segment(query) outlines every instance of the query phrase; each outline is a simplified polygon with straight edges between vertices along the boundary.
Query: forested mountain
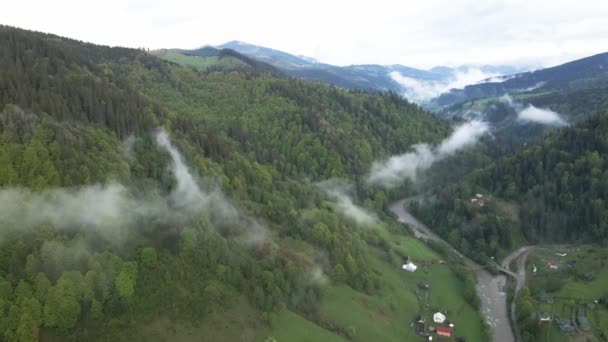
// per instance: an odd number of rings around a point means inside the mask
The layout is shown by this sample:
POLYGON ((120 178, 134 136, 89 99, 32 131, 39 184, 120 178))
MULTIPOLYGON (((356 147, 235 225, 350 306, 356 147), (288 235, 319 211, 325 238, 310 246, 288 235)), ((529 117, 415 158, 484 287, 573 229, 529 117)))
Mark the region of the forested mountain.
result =
POLYGON ((400 65, 383 66, 379 65, 354 65, 341 67, 317 62, 308 58, 295 56, 281 51, 236 41, 232 41, 215 47, 208 46, 193 50, 183 50, 179 49, 161 50, 153 52, 162 58, 191 66, 205 66, 224 49, 232 50, 261 62, 268 63, 290 76, 309 80, 320 81, 348 89, 382 91, 391 91, 399 93, 403 90, 401 85, 391 78, 390 73, 396 71, 404 76, 424 80, 439 80, 450 76, 450 74, 444 75, 400 65))
POLYGON ((508 94, 524 93, 533 90, 546 93, 604 87, 608 86, 608 53, 604 53, 577 60, 557 66, 513 75, 502 76, 499 82, 486 82, 467 86, 463 89, 455 89, 438 97, 434 101, 436 105, 444 107, 463 102, 485 98, 501 96, 508 94))
POLYGON ((238 41, 231 41, 217 46, 218 49, 230 49, 268 63, 282 69, 293 69, 314 67, 318 63, 277 50, 265 47, 250 44, 238 41))
MULTIPOLYGON (((281 76, 274 68, 253 62, 230 50, 221 50, 213 67, 196 69, 164 61, 142 50, 98 46, 53 35, 0 26, 0 271, 0 341, 168 339, 200 327, 210 339, 259 340, 263 333, 281 328, 275 321, 303 324, 323 339, 372 340, 377 328, 368 320, 355 326, 324 310, 323 305, 358 312, 390 313, 403 319, 415 314, 419 304, 404 288, 416 288, 415 282, 403 283, 392 273, 408 255, 430 258, 435 255, 408 235, 404 227, 385 214, 390 194, 361 181, 373 160, 408 149, 419 141, 437 142, 448 134, 449 124, 393 94, 354 92, 281 76), (338 177, 353 184, 337 204, 326 180, 338 177), (336 301, 344 294, 349 297, 348 304, 336 301)), ((451 291, 450 309, 475 311, 464 299, 460 282, 451 291)), ((385 341, 408 330, 402 320, 382 325, 385 341)), ((479 336, 482 325, 475 315, 468 315, 466 336, 479 336)), ((451 273, 440 269, 444 281, 470 282, 466 272, 451 273)))
POLYGON ((466 72, 470 69, 477 69, 484 73, 490 74, 505 75, 511 75, 521 73, 531 69, 527 67, 520 67, 508 65, 462 65, 457 67, 437 66, 430 69, 428 71, 438 74, 448 76, 452 75, 456 72, 466 72))
POLYGON ((530 144, 514 155, 506 156, 475 172, 467 181, 436 191, 434 200, 417 206, 415 211, 450 241, 454 245, 481 261, 523 243, 539 243, 543 242, 558 243, 593 242, 603 244, 608 243, 608 208, 606 201, 608 192, 608 112, 596 113, 578 124, 555 131, 541 142, 530 144), (477 193, 485 196, 484 206, 472 202, 477 193))
MULTIPOLYGON (((496 97, 484 98, 457 104, 440 111, 438 115, 446 117, 460 117, 472 120, 482 120, 491 125, 493 138, 490 144, 486 144, 485 155, 493 159, 518 151, 527 144, 537 142, 558 128, 584 121, 594 114, 605 111, 608 106, 608 89, 605 85, 591 88, 558 90, 550 91, 538 89, 522 93, 496 97)), ((470 164, 469 171, 481 165, 478 164, 470 164)))

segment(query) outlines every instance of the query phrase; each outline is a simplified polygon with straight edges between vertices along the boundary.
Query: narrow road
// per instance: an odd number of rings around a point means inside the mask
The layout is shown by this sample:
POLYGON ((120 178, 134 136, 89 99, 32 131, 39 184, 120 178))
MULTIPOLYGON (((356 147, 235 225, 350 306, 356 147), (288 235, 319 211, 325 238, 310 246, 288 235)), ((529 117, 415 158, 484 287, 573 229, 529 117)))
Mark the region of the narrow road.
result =
POLYGON ((526 278, 526 263, 527 257, 529 253, 536 249, 541 248, 537 246, 524 246, 513 252, 502 260, 501 267, 506 270, 510 270, 509 266, 513 260, 517 260, 517 273, 509 272, 510 275, 515 278, 516 282, 516 288, 515 293, 518 293, 525 284, 526 278))
MULTIPOLYGON (((465 257, 452 247, 454 252, 463 257, 467 265, 475 272, 477 280, 476 290, 481 302, 481 311, 489 325, 495 342, 514 342, 515 338, 509 317, 511 310, 507 309, 506 294, 504 290, 506 283, 506 276, 501 274, 496 276, 492 275, 480 265, 465 257)), ((442 242, 449 246, 451 246, 413 216, 407 211, 405 205, 417 198, 406 198, 392 204, 390 208, 398 217, 398 221, 408 224, 413 230, 416 237, 422 239, 442 242)), ((525 282, 525 274, 523 278, 525 282)))
POLYGON ((517 325, 516 312, 515 297, 525 284, 527 278, 526 275, 526 261, 529 254, 533 251, 544 247, 534 246, 524 246, 510 254, 504 258, 501 264, 502 268, 509 270, 509 266, 514 259, 517 264, 517 273, 509 273, 514 277, 516 284, 513 301, 510 310, 511 317, 514 327, 515 334, 517 341, 522 341, 519 328, 517 325))

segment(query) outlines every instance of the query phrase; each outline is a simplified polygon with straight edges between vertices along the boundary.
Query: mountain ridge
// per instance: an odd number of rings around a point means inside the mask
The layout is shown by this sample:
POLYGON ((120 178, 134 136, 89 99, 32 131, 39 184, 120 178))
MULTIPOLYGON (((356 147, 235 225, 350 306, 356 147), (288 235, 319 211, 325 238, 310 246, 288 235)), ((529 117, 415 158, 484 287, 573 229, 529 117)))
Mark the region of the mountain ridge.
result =
POLYGON ((443 94, 434 100, 437 105, 445 107, 461 102, 469 101, 489 97, 502 96, 511 93, 522 93, 532 90, 540 90, 549 91, 592 88, 603 85, 608 85, 608 52, 590 56, 565 63, 553 67, 515 74, 505 78, 500 82, 488 82, 467 86, 462 89, 454 90, 443 94))

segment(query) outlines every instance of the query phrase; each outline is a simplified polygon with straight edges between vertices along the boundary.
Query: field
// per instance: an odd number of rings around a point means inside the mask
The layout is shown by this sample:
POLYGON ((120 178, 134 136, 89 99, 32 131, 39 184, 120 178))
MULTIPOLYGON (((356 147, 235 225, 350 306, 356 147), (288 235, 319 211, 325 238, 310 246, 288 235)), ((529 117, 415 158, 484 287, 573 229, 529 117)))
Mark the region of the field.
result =
POLYGON ((608 251, 602 248, 586 246, 565 248, 559 252, 568 254, 564 256, 557 255, 558 250, 544 250, 536 252, 528 258, 527 269, 530 275, 527 286, 531 289, 533 297, 540 298, 544 292, 550 295, 552 303, 541 300, 537 302, 538 311, 550 312, 553 319, 552 323, 545 323, 540 326, 541 341, 596 341, 605 340, 608 335, 608 306, 605 301, 608 296, 608 251), (591 331, 585 332, 578 328, 575 334, 568 336, 561 334, 554 319, 558 317, 575 320, 578 308, 584 308, 588 319, 591 325, 591 331), (533 274, 533 267, 537 266, 537 274, 533 274), (558 269, 552 269, 549 265, 555 265, 558 269))

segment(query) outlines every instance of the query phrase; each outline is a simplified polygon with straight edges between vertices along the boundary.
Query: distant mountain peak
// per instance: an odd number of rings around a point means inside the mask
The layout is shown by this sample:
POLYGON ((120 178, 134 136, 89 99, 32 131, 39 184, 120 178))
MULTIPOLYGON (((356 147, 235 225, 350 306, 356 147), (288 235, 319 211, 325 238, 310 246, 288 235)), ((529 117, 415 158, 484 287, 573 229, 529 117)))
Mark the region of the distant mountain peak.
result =
POLYGON ((247 43, 242 41, 236 40, 232 40, 218 46, 236 45, 243 46, 255 46, 255 45, 247 43))

